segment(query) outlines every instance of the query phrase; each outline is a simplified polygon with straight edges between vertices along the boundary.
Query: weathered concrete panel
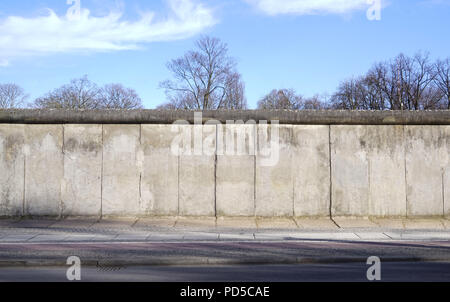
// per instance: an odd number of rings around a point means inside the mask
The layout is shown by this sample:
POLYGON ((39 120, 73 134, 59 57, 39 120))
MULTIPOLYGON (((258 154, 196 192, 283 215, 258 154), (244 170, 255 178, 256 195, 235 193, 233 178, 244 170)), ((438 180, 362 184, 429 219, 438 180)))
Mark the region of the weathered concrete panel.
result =
POLYGON ((447 126, 406 126, 406 168, 407 190, 407 206, 408 216, 443 216, 445 211, 445 206, 444 199, 446 178, 445 173, 448 169, 449 162, 448 158, 450 150, 449 146, 450 136, 450 132, 447 126))
POLYGON ((102 157, 102 125, 72 125, 64 125, 64 178, 62 190, 62 207, 64 216, 101 216, 101 199, 102 157))
POLYGON ((331 126, 332 158, 332 184, 333 188, 332 211, 334 216, 406 216, 406 209, 405 159, 404 152, 404 139, 403 126, 331 126))
POLYGON ((63 143, 63 125, 25 125, 26 143, 26 161, 25 184, 25 214, 35 216, 60 216, 62 211, 61 198, 61 188, 63 176, 63 155, 62 151, 63 143))
POLYGON ((218 127, 218 131, 221 131, 221 135, 218 135, 219 139, 223 140, 223 152, 219 152, 217 164, 217 216, 255 216, 255 167, 256 125, 224 125, 218 127))
POLYGON ((140 175, 142 164, 142 155, 140 152, 140 125, 103 125, 103 165, 102 212, 104 216, 132 216, 141 214, 140 199, 140 175))
POLYGON ((23 150, 24 144, 24 125, 18 125, 0 124, 0 208, 0 216, 19 216, 23 215, 24 187, 24 162, 25 158, 23 150))
POLYGON ((441 162, 442 172, 443 194, 444 204, 444 214, 446 217, 450 217, 450 126, 440 126, 441 131, 442 135, 445 139, 445 142, 442 142, 441 146, 443 146, 439 149, 441 162))
POLYGON ((142 173, 141 194, 141 203, 144 205, 142 214, 161 216, 168 215, 178 215, 178 155, 171 153, 171 146, 174 139, 177 134, 171 131, 173 127, 179 127, 170 125, 142 125, 142 146, 144 153, 144 167, 142 173))
POLYGON ((293 133, 292 125, 257 125, 258 137, 258 152, 256 160, 256 216, 268 217, 293 216, 294 214, 294 188, 292 158, 292 150, 291 145, 293 133))
POLYGON ((370 196, 369 215, 374 216, 385 217, 406 216, 406 192, 405 169, 405 153, 404 126, 367 126, 366 149, 368 153, 369 167, 369 192, 370 196))
POLYGON ((444 186, 444 213, 447 218, 450 218, 450 167, 447 167, 445 171, 443 182, 444 186))
POLYGON ((337 125, 331 127, 331 138, 332 194, 332 216, 369 216, 369 174, 368 155, 366 149, 367 139, 367 127, 363 126, 351 126, 337 125))
POLYGON ((300 217, 329 216, 330 204, 330 163, 329 154, 330 150, 329 141, 329 126, 293 126, 292 155, 292 160, 294 183, 294 212, 295 216, 300 217))
POLYGON ((175 126, 189 134, 181 143, 183 154, 174 154, 172 147, 180 138, 178 132, 172 132, 173 125, 101 125, 97 124, 41 125, 20 125, 0 124, 0 216, 34 215, 39 216, 99 216, 173 215, 190 216, 260 216, 265 217, 288 216, 328 216, 330 208, 330 184, 332 197, 331 206, 333 216, 372 216, 387 217, 450 216, 450 126, 341 125, 337 126, 318 125, 244 126, 175 126), (231 154, 226 134, 238 130, 244 133, 244 150, 236 151, 241 136, 233 136, 231 154), (254 141, 255 133, 257 137, 257 155, 253 154, 250 142, 254 141), (330 149, 332 175, 330 175, 330 149))
POLYGON ((215 216, 215 174, 216 170, 215 166, 216 132, 216 125, 194 126, 190 125, 182 127, 190 129, 191 138, 183 148, 186 151, 190 152, 190 155, 185 153, 180 155, 179 178, 179 197, 180 215, 185 216, 215 216), (203 144, 199 144, 196 138, 201 137, 203 144))

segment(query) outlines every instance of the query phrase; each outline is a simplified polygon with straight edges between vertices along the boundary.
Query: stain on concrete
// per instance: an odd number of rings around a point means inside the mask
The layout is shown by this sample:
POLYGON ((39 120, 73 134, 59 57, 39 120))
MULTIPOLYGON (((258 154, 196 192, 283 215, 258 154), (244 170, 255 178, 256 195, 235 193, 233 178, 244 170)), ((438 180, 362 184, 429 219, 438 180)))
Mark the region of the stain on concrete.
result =
POLYGON ((3 140, 3 144, 4 160, 8 163, 14 163, 18 157, 21 152, 23 144, 24 144, 24 138, 20 136, 14 135, 7 135, 3 140))
POLYGON ((81 152, 86 153, 97 153, 102 151, 102 144, 98 142, 92 141, 80 141, 74 138, 69 138, 65 143, 64 150, 71 153, 81 152))

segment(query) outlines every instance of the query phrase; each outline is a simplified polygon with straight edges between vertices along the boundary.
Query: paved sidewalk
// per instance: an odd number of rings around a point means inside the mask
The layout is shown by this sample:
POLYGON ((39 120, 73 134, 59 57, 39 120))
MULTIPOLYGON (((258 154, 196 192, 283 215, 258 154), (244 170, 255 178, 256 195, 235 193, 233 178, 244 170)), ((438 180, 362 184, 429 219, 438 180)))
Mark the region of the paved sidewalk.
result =
POLYGON ((96 219, 83 219, 49 220, 42 219, 0 220, 0 243, 4 244, 13 243, 42 243, 125 242, 181 242, 202 241, 209 242, 236 241, 240 242, 291 241, 313 240, 322 241, 336 240, 359 241, 396 241, 400 240, 417 241, 450 241, 450 220, 442 219, 418 219, 414 220, 398 219, 380 219, 376 220, 362 219, 337 219, 333 221, 329 219, 289 219, 217 218, 184 218, 169 217, 165 218, 144 218, 104 219, 100 221, 96 219))
POLYGON ((337 219, 333 222, 329 219, 304 219, 200 218, 171 218, 121 219, 104 219, 100 221, 93 219, 40 220, 0 220, 0 269, 10 266, 64 266, 68 257, 77 255, 85 266, 169 265, 211 265, 311 263, 364 262, 371 256, 380 256, 385 261, 411 261, 416 262, 441 261, 450 262, 450 228, 447 220, 375 220, 337 219))

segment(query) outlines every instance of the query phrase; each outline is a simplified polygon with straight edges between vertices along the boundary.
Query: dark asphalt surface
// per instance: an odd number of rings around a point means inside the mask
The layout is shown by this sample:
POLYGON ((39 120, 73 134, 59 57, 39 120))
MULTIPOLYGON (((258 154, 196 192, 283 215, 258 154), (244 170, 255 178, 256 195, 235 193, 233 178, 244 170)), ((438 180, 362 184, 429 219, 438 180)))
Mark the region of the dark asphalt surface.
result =
MULTIPOLYGON (((86 267, 81 269, 81 281, 86 282, 367 282, 366 274, 369 266, 365 263, 341 263, 339 264, 271 265, 239 266, 155 266, 144 266, 112 268, 104 267, 86 267)), ((409 262, 393 262, 391 263, 381 263, 381 282, 397 281, 410 282, 450 282, 450 262, 413 263, 409 262)), ((25 268, 0 268, 0 282, 67 282, 66 275, 67 267, 47 268, 25 268)))
POLYGON ((27 261, 29 266, 36 262, 49 263, 53 265, 65 265, 67 257, 77 256, 87 264, 97 263, 106 264, 110 263, 130 265, 167 264, 193 265, 204 264, 247 264, 251 263, 268 264, 288 264, 297 263, 296 259, 338 259, 343 258, 366 259, 371 256, 376 256, 386 259, 406 261, 422 261, 426 260, 441 261, 450 261, 450 241, 440 242, 435 241, 429 242, 397 242, 391 241, 385 242, 317 241, 312 240, 299 242, 293 241, 271 242, 211 242, 153 243, 144 242, 138 243, 84 243, 66 244, 62 243, 52 244, 0 244, 0 266, 6 266, 8 262, 16 261, 20 262, 27 261))
POLYGON ((172 242, 150 243, 146 242, 126 243, 103 243, 43 244, 39 243, 7 244, 0 244, 0 282, 17 281, 66 282, 67 258, 71 256, 79 256, 82 263, 82 281, 142 282, 273 282, 328 281, 367 281, 366 274, 369 265, 365 264, 368 257, 375 256, 381 258, 382 265, 381 272, 383 281, 412 281, 419 282, 450 281, 450 241, 393 242, 312 241, 254 242, 172 242), (14 268, 13 261, 19 261, 14 268))

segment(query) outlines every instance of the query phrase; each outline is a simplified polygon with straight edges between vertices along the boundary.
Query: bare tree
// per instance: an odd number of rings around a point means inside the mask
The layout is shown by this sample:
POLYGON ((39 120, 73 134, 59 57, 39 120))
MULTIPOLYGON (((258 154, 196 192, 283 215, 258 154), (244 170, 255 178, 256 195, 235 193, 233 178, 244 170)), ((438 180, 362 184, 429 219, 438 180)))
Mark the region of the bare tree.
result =
POLYGON ((171 102, 166 102, 168 103, 165 103, 156 107, 156 109, 161 110, 174 110, 181 109, 183 108, 179 107, 175 104, 171 102))
POLYGON ((330 109, 330 107, 324 96, 315 95, 314 97, 304 99, 302 107, 302 109, 307 110, 323 110, 330 109))
POLYGON ((442 93, 435 85, 437 72, 433 71, 433 66, 429 61, 429 54, 419 53, 412 57, 401 54, 392 60, 375 64, 364 76, 348 80, 341 83, 336 92, 331 99, 333 108, 339 109, 360 110, 419 110, 442 109, 442 93))
POLYGON ((99 101, 100 88, 96 84, 92 82, 85 76, 81 78, 72 80, 70 84, 65 85, 48 93, 43 97, 36 99, 33 105, 38 108, 53 109, 98 109, 102 106, 99 101))
POLYGON ((0 84, 0 108, 5 109, 19 108, 23 106, 25 103, 26 98, 28 97, 25 93, 23 89, 19 86, 15 84, 0 84))
POLYGON ((443 61, 439 60, 436 62, 435 67, 435 83, 437 87, 441 92, 443 94, 443 98, 445 102, 446 108, 450 110, 450 58, 447 58, 447 59, 443 61))
POLYGON ((329 108, 325 101, 324 102, 318 94, 310 98, 305 98, 301 95, 297 94, 294 89, 281 89, 279 90, 273 90, 268 94, 261 99, 258 103, 258 109, 265 110, 277 109, 296 110, 320 110, 329 108))
POLYGON ((233 59, 228 56, 228 47, 218 39, 205 36, 196 42, 197 50, 187 52, 183 57, 173 60, 167 64, 168 69, 173 73, 174 80, 169 80, 161 83, 160 86, 166 90, 166 94, 170 103, 159 107, 183 109, 209 110, 220 109, 242 109, 245 104, 243 96, 244 85, 242 83, 240 75, 235 70, 236 65, 233 59))
POLYGON ((240 74, 236 72, 228 74, 225 83, 225 98, 222 106, 223 108, 235 110, 236 109, 247 109, 247 100, 245 96, 245 85, 243 82, 240 74))
POLYGON ((400 81, 403 94, 404 104, 406 104, 406 109, 415 110, 425 109, 423 103, 421 102, 424 94, 427 90, 434 79, 434 75, 432 71, 432 67, 429 61, 429 55, 418 53, 412 58, 401 55, 397 58, 399 66, 400 81))
POLYGON ((331 104, 333 109, 356 110, 386 110, 386 102, 383 93, 378 84, 378 77, 374 74, 370 73, 363 77, 353 78, 341 83, 336 93, 331 96, 331 104))
POLYGON ((297 95, 294 89, 281 89, 279 90, 273 90, 268 94, 261 99, 258 103, 258 109, 266 110, 275 109, 285 109, 298 110, 302 108, 303 96, 297 95))
POLYGON ((176 92, 167 95, 168 99, 168 102, 160 105, 156 108, 162 110, 179 110, 177 109, 188 110, 195 109, 196 107, 195 105, 196 101, 192 95, 188 93, 176 92))
POLYGON ((100 107, 103 109, 142 109, 143 107, 141 98, 138 95, 135 90, 130 88, 126 88, 120 84, 109 84, 102 88, 99 94, 100 107))
POLYGON ((48 93, 43 97, 36 99, 34 103, 34 107, 46 109, 133 109, 138 109, 143 108, 141 100, 134 89, 126 88, 120 84, 111 84, 101 88, 84 76, 84 77, 72 80, 69 84, 63 86, 48 93))
POLYGON ((362 109, 362 103, 358 94, 358 86, 360 80, 356 79, 351 79, 341 83, 338 88, 337 92, 331 97, 331 102, 334 109, 353 110, 362 109))
POLYGON ((420 100, 420 110, 440 110, 447 109, 447 104, 444 103, 444 96, 437 86, 433 85, 431 85, 425 89, 422 94, 420 100))
MULTIPOLYGON (((377 105, 381 110, 387 109, 394 110, 398 110, 402 109, 402 98, 399 83, 397 76, 395 64, 394 65, 389 62, 382 62, 374 65, 369 71, 366 76, 366 80, 376 95, 377 105)), ((371 107, 366 109, 372 109, 371 107)))

